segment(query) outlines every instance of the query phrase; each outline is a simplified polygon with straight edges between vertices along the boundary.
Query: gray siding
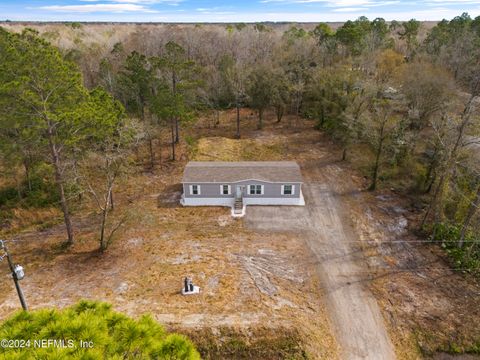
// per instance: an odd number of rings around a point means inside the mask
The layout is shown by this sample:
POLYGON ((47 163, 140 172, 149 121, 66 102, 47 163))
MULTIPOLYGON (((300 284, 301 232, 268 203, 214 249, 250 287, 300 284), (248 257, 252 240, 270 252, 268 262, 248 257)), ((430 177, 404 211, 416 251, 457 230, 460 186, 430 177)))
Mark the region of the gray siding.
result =
POLYGON ((183 183, 184 196, 190 198, 235 198, 236 186, 241 185, 245 186, 243 197, 248 198, 260 197, 267 198, 300 198, 301 183, 273 183, 251 180, 253 181, 244 181, 233 183, 183 183), (258 184, 264 186, 264 195, 252 195, 248 194, 248 185, 256 185, 258 184), (282 185, 295 185, 295 193, 292 195, 282 195, 281 191, 282 185), (201 191, 201 195, 190 195, 190 185, 200 185, 201 191), (224 195, 220 193, 220 185, 231 185, 231 195, 224 195))

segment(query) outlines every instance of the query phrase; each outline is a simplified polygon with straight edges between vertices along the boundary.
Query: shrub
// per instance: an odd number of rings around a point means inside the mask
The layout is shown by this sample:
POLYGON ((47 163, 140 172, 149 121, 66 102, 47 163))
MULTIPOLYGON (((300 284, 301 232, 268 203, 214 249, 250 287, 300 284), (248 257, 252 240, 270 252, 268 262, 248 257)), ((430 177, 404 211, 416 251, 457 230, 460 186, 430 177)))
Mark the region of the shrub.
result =
POLYGON ((182 335, 166 333, 163 327, 149 316, 143 316, 138 320, 134 320, 122 314, 112 311, 110 304, 88 301, 81 301, 77 305, 61 310, 48 309, 31 312, 19 312, 0 325, 0 339, 30 341, 29 346, 22 347, 0 347, 0 358, 5 359, 135 359, 167 359, 190 360, 200 359, 199 355, 191 342, 182 335), (63 340, 62 345, 37 346, 40 340, 63 340), (91 342, 93 346, 81 347, 80 342, 91 342))
POLYGON ((0 207, 11 208, 18 206, 26 208, 42 208, 57 204, 59 201, 59 195, 54 183, 43 179, 39 177, 33 177, 30 181, 30 185, 26 180, 20 184, 20 189, 10 186, 0 189, 0 207))
POLYGON ((465 272, 469 272, 480 276, 480 250, 477 246, 478 242, 478 238, 471 232, 466 234, 463 248, 458 248, 458 242, 460 235, 460 225, 442 223, 436 225, 432 232, 434 241, 440 241, 442 247, 448 255, 455 269, 459 269, 465 272))
POLYGON ((16 188, 12 187, 7 187, 0 189, 0 207, 3 206, 10 204, 14 201, 18 201, 19 200, 19 196, 18 191, 16 188))
POLYGON ((69 23, 69 24, 72 29, 78 29, 82 28, 82 24, 78 22, 73 22, 69 23))
POLYGON ((185 140, 188 146, 188 149, 190 158, 192 158, 194 157, 198 150, 198 140, 191 136, 187 135, 185 136, 185 140))

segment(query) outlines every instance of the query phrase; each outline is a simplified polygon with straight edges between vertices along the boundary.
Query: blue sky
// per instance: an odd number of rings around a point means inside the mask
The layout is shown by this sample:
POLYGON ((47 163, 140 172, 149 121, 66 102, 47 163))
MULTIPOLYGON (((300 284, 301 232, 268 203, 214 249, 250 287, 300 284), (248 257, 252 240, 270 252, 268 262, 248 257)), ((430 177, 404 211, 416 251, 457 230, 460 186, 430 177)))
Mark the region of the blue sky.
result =
POLYGON ((65 21, 110 21, 169 22, 243 22, 276 21, 314 22, 323 21, 343 21, 364 15, 370 18, 382 17, 388 20, 406 20, 412 18, 420 20, 435 20, 448 19, 467 11, 473 17, 480 15, 480 0, 421 0, 415 1, 405 0, 215 0, 0 0, 0 20, 65 21))

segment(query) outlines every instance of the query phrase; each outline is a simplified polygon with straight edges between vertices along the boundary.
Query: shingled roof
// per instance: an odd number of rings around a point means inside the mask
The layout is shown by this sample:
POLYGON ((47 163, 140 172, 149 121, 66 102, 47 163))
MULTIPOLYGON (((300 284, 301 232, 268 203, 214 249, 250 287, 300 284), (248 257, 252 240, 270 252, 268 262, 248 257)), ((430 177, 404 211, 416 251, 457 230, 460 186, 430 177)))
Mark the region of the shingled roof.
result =
POLYGON ((269 182, 303 182, 299 165, 293 161, 256 161, 234 162, 200 162, 192 161, 186 165, 182 181, 184 183, 216 183, 235 182, 247 180, 257 180, 269 182))

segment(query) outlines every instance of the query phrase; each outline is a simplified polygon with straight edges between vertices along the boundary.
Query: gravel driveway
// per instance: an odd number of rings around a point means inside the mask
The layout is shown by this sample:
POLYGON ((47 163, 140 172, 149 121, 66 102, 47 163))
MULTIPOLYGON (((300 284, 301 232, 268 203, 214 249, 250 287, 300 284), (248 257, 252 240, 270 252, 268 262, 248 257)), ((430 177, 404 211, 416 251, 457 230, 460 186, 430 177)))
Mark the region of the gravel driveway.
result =
POLYGON ((344 359, 395 359, 394 351, 386 330, 380 310, 374 298, 365 285, 368 280, 368 268, 364 262, 361 251, 355 250, 354 242, 358 240, 337 196, 326 184, 311 181, 304 184, 303 190, 306 201, 306 207, 255 206, 247 207, 246 226, 259 230, 284 232, 289 231, 304 233, 306 241, 318 260, 318 270, 321 277, 330 318, 344 359))

